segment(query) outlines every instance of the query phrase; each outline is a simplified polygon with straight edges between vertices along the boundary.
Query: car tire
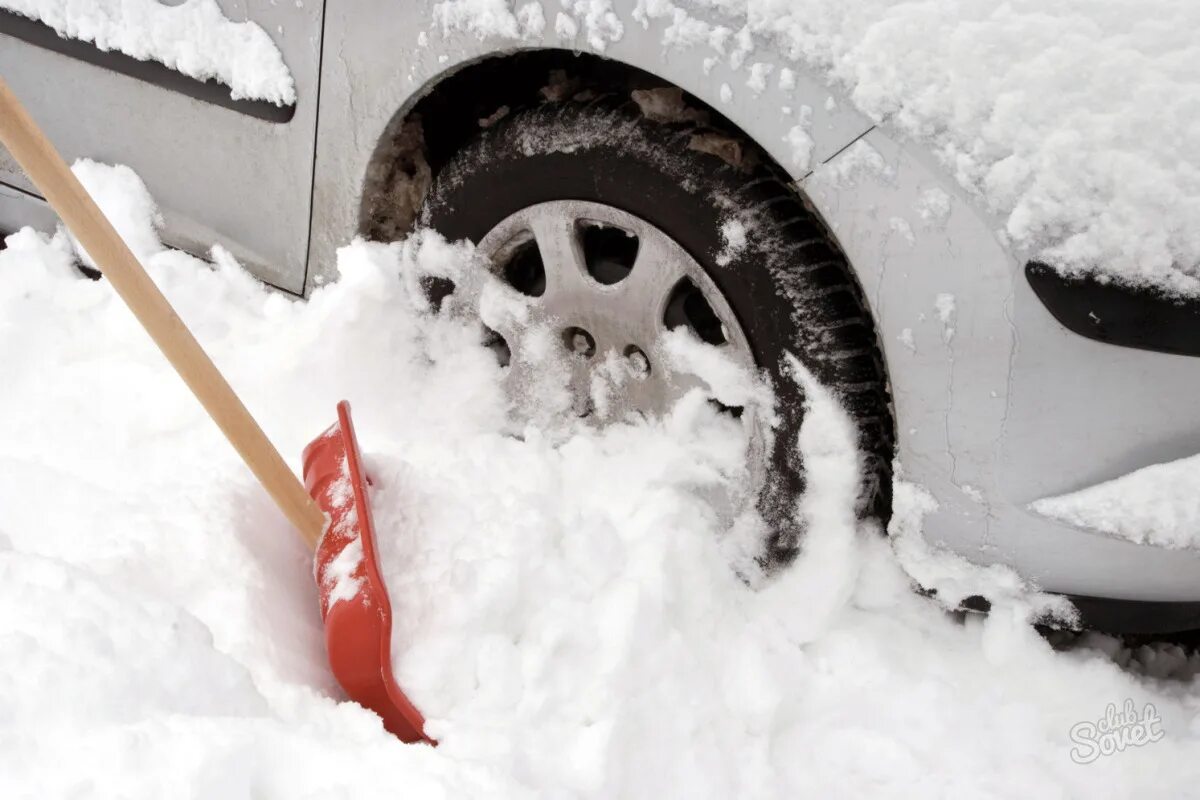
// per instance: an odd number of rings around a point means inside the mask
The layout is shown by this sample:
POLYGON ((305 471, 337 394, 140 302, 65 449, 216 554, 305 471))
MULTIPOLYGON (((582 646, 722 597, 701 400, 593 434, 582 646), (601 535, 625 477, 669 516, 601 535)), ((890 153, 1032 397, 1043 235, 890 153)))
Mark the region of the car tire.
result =
POLYGON ((759 507, 772 532, 762 554, 769 564, 787 563, 796 553, 804 535, 796 520, 796 501, 805 488, 805 471, 796 443, 804 412, 803 390, 789 372, 786 355, 792 354, 841 401, 857 428, 864 471, 858 513, 888 518, 890 512, 893 429, 886 373, 871 315, 847 260, 819 218, 799 198, 787 175, 770 165, 755 147, 695 121, 665 122, 648 119, 637 104, 608 96, 585 101, 548 103, 514 111, 480 132, 435 175, 419 215, 420 224, 433 227, 449 239, 479 242, 497 223, 520 209, 552 200, 581 200, 606 204, 646 220, 669 235, 697 261, 720 290, 746 332, 756 363, 770 378, 777 400, 778 423, 759 507), (732 221, 738 221, 747 237, 734 248, 721 231, 732 221))

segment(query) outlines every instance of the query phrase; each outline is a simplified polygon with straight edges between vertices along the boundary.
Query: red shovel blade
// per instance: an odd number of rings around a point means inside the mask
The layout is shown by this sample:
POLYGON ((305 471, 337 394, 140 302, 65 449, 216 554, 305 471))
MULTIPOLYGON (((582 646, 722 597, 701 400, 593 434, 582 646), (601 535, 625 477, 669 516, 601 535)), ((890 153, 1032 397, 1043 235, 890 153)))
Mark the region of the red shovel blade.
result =
POLYGON ((306 489, 330 519, 316 551, 315 571, 326 635, 326 647, 334 676, 350 698, 381 716, 386 729, 406 742, 431 741, 423 732, 424 718, 396 683, 391 666, 391 608, 385 585, 379 571, 373 524, 359 450, 350 416, 350 405, 345 400, 338 404, 338 421, 305 448, 303 455, 303 476, 306 489))

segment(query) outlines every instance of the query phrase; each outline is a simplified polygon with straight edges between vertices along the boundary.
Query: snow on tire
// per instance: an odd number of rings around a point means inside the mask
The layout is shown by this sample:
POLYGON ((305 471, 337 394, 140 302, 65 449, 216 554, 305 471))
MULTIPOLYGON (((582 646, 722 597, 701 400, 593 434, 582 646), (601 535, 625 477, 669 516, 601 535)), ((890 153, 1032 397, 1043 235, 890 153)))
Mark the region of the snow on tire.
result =
POLYGON ((803 534, 795 520, 795 501, 805 488, 805 472, 795 444, 804 413, 803 392, 787 365, 791 353, 840 400, 856 424, 864 468, 858 511, 865 515, 889 516, 893 428, 885 370, 873 322, 850 266, 823 224, 795 193, 786 175, 770 165, 753 146, 694 121, 674 123, 649 121, 634 103, 605 97, 588 102, 550 103, 515 111, 483 131, 451 159, 434 179, 419 217, 422 224, 437 228, 449 239, 466 238, 478 243, 501 221, 536 204, 573 200, 602 204, 646 221, 672 238, 701 266, 731 308, 748 339, 755 363, 769 376, 778 404, 778 420, 758 504, 772 531, 764 553, 770 563, 784 563, 794 556, 803 534))

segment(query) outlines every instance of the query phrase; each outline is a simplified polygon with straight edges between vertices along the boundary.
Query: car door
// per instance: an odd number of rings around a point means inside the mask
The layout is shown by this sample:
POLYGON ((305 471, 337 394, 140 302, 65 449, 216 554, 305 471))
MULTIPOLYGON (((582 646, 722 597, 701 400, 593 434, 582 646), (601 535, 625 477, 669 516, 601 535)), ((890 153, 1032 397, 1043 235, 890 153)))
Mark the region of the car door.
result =
MULTIPOLYGON (((146 182, 164 217, 163 238, 170 245, 202 254, 215 242, 225 246, 253 272, 270 283, 293 292, 303 292, 307 254, 323 7, 323 0, 218 0, 219 9, 231 23, 255 22, 273 42, 295 87, 295 103, 233 97, 229 86, 210 79, 204 82, 154 60, 141 60, 119 52, 113 42, 139 43, 137 27, 147 22, 119 3, 98 3, 91 21, 47 20, 78 35, 102 31, 110 50, 79 38, 63 37, 41 20, 13 12, 14 7, 37 17, 30 2, 0 0, 0 73, 69 160, 84 157, 132 166, 146 182)), ((168 0, 150 11, 159 15, 159 30, 181 30, 178 15, 205 12, 211 24, 207 35, 177 45, 186 62, 190 46, 202 61, 217 52, 232 60, 246 57, 246 40, 257 41, 259 54, 270 47, 260 34, 246 37, 249 29, 224 25, 205 5, 168 0)), ((37 192, 0 147, 0 230, 12 230, 25 224, 45 224, 49 218, 37 192)))

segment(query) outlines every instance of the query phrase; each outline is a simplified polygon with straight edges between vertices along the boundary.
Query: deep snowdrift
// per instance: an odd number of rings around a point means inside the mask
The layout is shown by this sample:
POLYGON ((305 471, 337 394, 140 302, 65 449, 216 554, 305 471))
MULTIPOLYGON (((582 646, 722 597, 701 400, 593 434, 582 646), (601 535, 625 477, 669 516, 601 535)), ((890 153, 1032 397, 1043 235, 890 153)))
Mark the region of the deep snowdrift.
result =
MULTIPOLYGON (((442 742, 438 749, 398 744, 365 711, 339 700, 324 666, 309 555, 107 285, 75 274, 68 239, 23 231, 9 238, 0 261, 0 624, 0 796, 168 797, 563 796, 596 797, 1062 796, 1186 797, 1200 785, 1200 693, 1193 682, 1136 677, 1190 667, 1168 650, 1112 654, 1135 668, 1125 672, 1095 648, 1056 654, 1026 623, 1028 597, 1000 592, 994 614, 957 621, 912 590, 887 539, 853 524, 844 501, 854 464, 837 408, 812 391, 813 410, 800 436, 818 487, 800 511, 812 523, 808 549, 793 571, 750 588, 733 573, 741 549, 709 498, 741 475, 739 432, 701 403, 683 402, 666 421, 556 437, 506 437, 498 367, 468 325, 427 313, 416 285, 418 272, 450 270, 472 256, 428 233, 392 246, 353 243, 339 253, 340 280, 303 303, 264 290, 218 250, 214 266, 155 245, 143 189, 133 176, 91 165, 80 170, 148 261, 152 273, 294 466, 304 443, 332 421, 335 401, 348 396, 378 485, 374 493, 398 613, 398 672, 442 742), (1072 762, 1069 730, 1127 699, 1156 705, 1166 737, 1084 765, 1072 762)), ((968 580, 920 551, 920 490, 904 486, 897 517, 904 560, 930 579, 968 580)))

